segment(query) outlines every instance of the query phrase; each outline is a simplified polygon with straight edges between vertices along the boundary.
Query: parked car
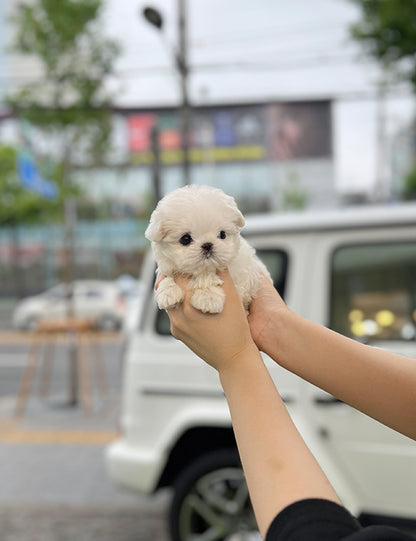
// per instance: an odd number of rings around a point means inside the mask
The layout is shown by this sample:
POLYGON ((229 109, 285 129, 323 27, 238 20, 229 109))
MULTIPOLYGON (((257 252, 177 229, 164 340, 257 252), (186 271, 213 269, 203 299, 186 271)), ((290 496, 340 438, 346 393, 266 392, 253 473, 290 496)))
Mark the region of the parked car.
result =
MULTIPOLYGON (((110 281, 88 280, 79 280, 74 282, 73 304, 75 317, 89 318, 97 323, 98 328, 105 330, 115 330, 121 327, 125 311, 126 302, 123 293, 116 283, 110 281)), ((65 317, 67 313, 67 285, 62 283, 40 294, 23 299, 16 307, 13 316, 13 324, 15 328, 22 330, 30 330, 35 328, 37 323, 43 319, 53 319, 65 317)))
MULTIPOLYGON (((156 308, 153 293, 155 263, 150 253, 143 269, 144 298, 128 335, 125 351, 123 398, 121 419, 122 437, 107 448, 106 457, 109 475, 115 484, 149 496, 164 487, 173 487, 169 521, 172 541, 222 540, 256 538, 256 526, 239 460, 227 405, 215 370, 196 358, 190 350, 170 336, 167 315, 156 308)), ((268 267, 277 288, 293 311, 355 339, 416 358, 416 204, 388 208, 364 207, 330 212, 279 215, 248 218, 244 234, 268 267)), ((265 356, 265 361, 297 427, 347 508, 367 524, 383 521, 416 525, 416 443, 366 416, 285 370, 265 356)))

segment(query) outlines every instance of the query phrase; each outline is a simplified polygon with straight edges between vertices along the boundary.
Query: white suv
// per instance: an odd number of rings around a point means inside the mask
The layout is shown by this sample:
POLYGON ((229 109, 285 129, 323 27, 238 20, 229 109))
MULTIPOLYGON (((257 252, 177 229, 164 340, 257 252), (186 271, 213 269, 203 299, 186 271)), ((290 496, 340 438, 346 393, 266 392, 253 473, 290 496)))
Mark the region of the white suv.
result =
MULTIPOLYGON (((256 527, 239 461, 227 406, 215 371, 197 358, 182 344, 170 337, 168 316, 158 310, 153 299, 154 262, 150 254, 143 269, 144 299, 127 336, 121 424, 123 436, 107 449, 108 472, 116 485, 149 495, 164 487, 173 487, 170 523, 171 539, 175 541, 254 539, 256 527)), ((309 319, 372 345, 416 357, 416 205, 404 205, 390 208, 363 207, 326 213, 249 217, 244 234, 268 266, 275 283, 291 309, 309 319)), ((382 425, 281 368, 266 357, 271 374, 298 428, 346 506, 364 522, 399 521, 410 527, 416 526, 416 443, 382 425)))

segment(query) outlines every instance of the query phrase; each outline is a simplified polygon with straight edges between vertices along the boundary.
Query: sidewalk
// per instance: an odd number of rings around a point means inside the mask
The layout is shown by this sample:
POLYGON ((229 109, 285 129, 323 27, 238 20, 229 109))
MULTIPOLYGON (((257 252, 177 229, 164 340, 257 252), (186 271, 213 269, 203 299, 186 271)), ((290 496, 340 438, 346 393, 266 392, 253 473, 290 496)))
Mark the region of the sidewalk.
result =
MULTIPOLYGON (((33 336, 31 332, 18 331, 14 330, 2 329, 0 331, 0 345, 12 345, 29 344, 33 336)), ((100 338, 104 343, 113 342, 117 342, 121 340, 120 333, 118 332, 111 332, 101 331, 99 334, 100 338)))
POLYGON ((54 395, 45 402, 34 396, 30 398, 24 415, 18 418, 14 414, 17 396, 11 395, 0 399, 0 443, 78 444, 108 444, 119 436, 119 395, 113 392, 103 403, 98 405, 89 413, 85 413, 79 405, 73 406, 68 405, 65 395, 54 395))
POLYGON ((167 541, 166 526, 166 512, 170 499, 170 493, 164 492, 154 497, 148 497, 125 491, 113 485, 106 470, 105 457, 106 447, 119 436, 119 428, 122 368, 120 355, 122 346, 121 336, 116 333, 102 333, 100 338, 108 379, 109 392, 103 399, 93 386, 91 412, 85 412, 80 405, 73 407, 68 405, 67 359, 64 339, 58 343, 53 371, 54 381, 47 397, 42 399, 38 396, 39 378, 35 381, 23 416, 15 418, 16 397, 31 341, 31 334, 0 331, 0 505, 0 519, 2 523, 2 538, 6 541, 54 541, 68 539, 118 541, 167 541))
POLYGON ((15 396, 3 397, 0 401, 0 476, 2 483, 0 490, 0 505, 41 504, 101 506, 100 505, 136 507, 138 503, 138 496, 120 491, 112 485, 107 473, 104 460, 106 446, 119 436, 117 429, 119 413, 119 403, 118 396, 114 395, 101 407, 88 414, 84 413, 79 407, 68 407, 62 397, 55 396, 46 404, 35 398, 29 400, 26 414, 20 419, 13 418, 15 396))
POLYGON ((113 396, 103 408, 86 415, 78 408, 68 408, 62 403, 42 404, 35 400, 29 401, 27 413, 22 420, 14 425, 4 421, 3 414, 12 411, 15 397, 0 400, 0 404, 3 421, 0 425, 0 520, 2 524, 2 541, 62 541, 68 539, 78 539, 82 541, 133 541, 168 541, 166 515, 170 500, 170 493, 164 492, 152 498, 124 491, 113 485, 107 473, 105 461, 105 448, 118 434, 116 428, 118 422, 119 406, 118 396, 113 396))
MULTIPOLYGON (((61 336, 56 340, 52 358, 51 388, 48 396, 41 398, 38 393, 39 383, 39 373, 42 368, 44 349, 40 350, 38 354, 39 359, 29 396, 23 415, 16 417, 15 411, 18 391, 22 375, 28 359, 29 348, 33 339, 33 333, 10 331, 0 331, 0 378, 2 370, 8 369, 10 382, 10 392, 0 398, 0 442, 17 443, 31 442, 36 443, 108 443, 117 437, 118 433, 120 409, 121 361, 120 356, 122 344, 120 333, 99 333, 97 337, 109 390, 104 397, 99 394, 93 364, 89 365, 91 382, 91 411, 82 410, 80 389, 78 389, 78 404, 69 406, 67 387, 67 362, 65 358, 66 338, 61 336)), ((92 352, 87 348, 87 354, 92 352)), ((88 359, 89 364, 93 359, 88 359)))

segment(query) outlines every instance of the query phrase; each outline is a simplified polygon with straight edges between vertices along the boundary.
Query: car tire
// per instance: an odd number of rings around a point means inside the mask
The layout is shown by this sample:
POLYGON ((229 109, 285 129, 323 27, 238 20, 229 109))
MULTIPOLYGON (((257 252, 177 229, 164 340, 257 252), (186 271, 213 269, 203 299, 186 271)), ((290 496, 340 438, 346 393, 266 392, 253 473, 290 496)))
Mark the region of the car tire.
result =
POLYGON ((198 539, 209 539, 213 541, 239 541, 260 540, 254 515, 249 497, 246 483, 237 450, 233 449, 223 449, 200 456, 181 473, 174 484, 174 493, 170 509, 169 524, 172 541, 198 541, 198 539))
POLYGON ((19 330, 31 332, 36 330, 38 324, 39 318, 39 316, 30 316, 20 325, 19 330))

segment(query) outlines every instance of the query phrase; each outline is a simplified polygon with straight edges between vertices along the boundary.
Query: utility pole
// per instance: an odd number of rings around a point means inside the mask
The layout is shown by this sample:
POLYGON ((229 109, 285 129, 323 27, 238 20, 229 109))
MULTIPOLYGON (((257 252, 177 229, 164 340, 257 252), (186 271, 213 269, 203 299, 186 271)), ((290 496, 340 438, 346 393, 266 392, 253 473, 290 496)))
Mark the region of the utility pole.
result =
POLYGON ((181 142, 183 185, 191 183, 190 174, 189 143, 190 123, 190 107, 188 91, 188 77, 189 73, 188 60, 187 25, 186 0, 177 0, 178 24, 178 47, 172 47, 167 41, 163 33, 163 18, 161 13, 156 9, 150 6, 145 7, 142 11, 144 18, 161 33, 163 39, 174 59, 175 65, 178 72, 180 85, 180 103, 179 110, 181 142))
MULTIPOLYGON (((76 205, 74 197, 70 195, 64 200, 65 234, 65 266, 66 308, 66 317, 68 321, 73 320, 75 315, 74 304, 75 255, 75 244, 76 205)), ((77 362, 78 352, 78 346, 74 332, 68 328, 68 335, 69 389, 68 406, 76 406, 78 403, 78 366, 77 362)))
POLYGON ((180 116, 181 124, 181 145, 182 151, 183 177, 183 182, 185 185, 190 183, 189 139, 190 127, 190 108, 188 92, 188 75, 189 71, 188 67, 187 56, 188 48, 187 44, 186 11, 186 0, 178 0, 178 20, 179 42, 179 48, 176 57, 176 61, 180 76, 181 100, 180 116))
POLYGON ((154 158, 153 163, 152 173, 153 189, 155 201, 155 206, 161 198, 160 168, 160 157, 158 135, 159 137, 159 131, 156 124, 152 127, 151 134, 151 145, 154 158))
POLYGON ((383 73, 383 77, 379 85, 377 95, 376 126, 376 166, 375 177, 374 198, 376 203, 384 202, 390 194, 390 191, 387 185, 386 170, 386 88, 387 86, 385 76, 383 73))

